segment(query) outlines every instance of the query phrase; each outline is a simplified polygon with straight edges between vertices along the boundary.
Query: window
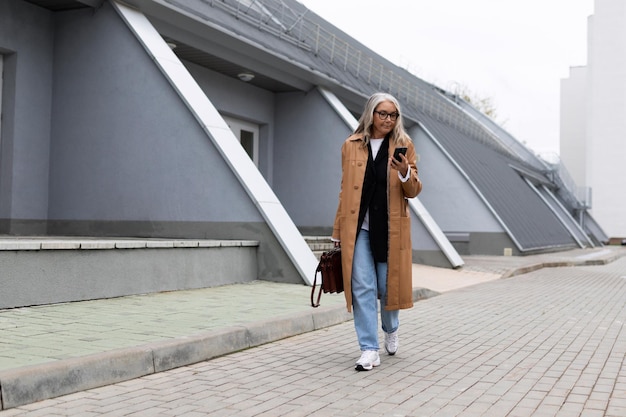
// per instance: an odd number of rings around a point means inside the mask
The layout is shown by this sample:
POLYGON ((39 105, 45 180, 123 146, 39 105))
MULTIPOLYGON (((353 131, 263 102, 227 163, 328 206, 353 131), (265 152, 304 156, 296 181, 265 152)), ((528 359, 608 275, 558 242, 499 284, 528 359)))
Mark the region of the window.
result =
POLYGON ((258 147, 259 125, 230 117, 222 116, 239 141, 244 149, 256 165, 258 166, 258 147))

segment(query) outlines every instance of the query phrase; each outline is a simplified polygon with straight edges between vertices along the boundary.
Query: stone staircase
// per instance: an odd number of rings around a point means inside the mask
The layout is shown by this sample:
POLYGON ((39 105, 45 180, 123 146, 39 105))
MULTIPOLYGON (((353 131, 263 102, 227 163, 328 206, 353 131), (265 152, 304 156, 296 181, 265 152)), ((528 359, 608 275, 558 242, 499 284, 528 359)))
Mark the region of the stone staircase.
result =
POLYGON ((304 236, 304 238, 318 260, 320 259, 322 253, 331 249, 335 246, 334 245, 329 236, 304 236))

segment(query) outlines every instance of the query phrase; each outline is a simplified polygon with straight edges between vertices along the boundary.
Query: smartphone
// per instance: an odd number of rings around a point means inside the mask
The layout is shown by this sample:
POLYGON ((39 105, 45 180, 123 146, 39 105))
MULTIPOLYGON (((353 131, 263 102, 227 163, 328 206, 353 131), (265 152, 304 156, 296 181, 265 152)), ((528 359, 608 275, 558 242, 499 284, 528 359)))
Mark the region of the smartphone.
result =
POLYGON ((395 147, 393 158, 398 161, 401 161, 399 155, 402 154, 406 156, 407 148, 405 147, 397 147, 396 149, 395 147))

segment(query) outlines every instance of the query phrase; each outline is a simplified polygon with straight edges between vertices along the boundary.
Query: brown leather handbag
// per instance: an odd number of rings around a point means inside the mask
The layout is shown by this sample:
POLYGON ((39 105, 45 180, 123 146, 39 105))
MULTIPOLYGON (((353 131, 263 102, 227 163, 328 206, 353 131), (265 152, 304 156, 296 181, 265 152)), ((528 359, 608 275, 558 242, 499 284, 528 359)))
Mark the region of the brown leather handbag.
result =
POLYGON ((341 247, 336 247, 323 253, 320 258, 320 261, 316 270, 311 293, 311 303, 312 307, 318 307, 320 304, 320 300, 322 292, 327 293, 340 293, 344 291, 343 280, 341 256, 341 247), (321 273, 321 282, 320 289, 317 296, 317 300, 315 303, 315 293, 318 273, 321 273))

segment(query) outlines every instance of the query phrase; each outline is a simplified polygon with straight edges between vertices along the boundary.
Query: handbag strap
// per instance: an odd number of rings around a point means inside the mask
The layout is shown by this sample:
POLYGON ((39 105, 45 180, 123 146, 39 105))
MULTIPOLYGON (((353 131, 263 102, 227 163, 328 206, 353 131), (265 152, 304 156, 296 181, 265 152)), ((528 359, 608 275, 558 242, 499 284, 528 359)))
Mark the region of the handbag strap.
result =
POLYGON ((312 286, 311 295, 311 304, 313 308, 319 307, 322 291, 321 285, 320 284, 319 292, 317 296, 317 301, 315 304, 314 300, 315 290, 316 286, 317 276, 320 271, 320 268, 318 267, 315 274, 314 281, 312 286))

